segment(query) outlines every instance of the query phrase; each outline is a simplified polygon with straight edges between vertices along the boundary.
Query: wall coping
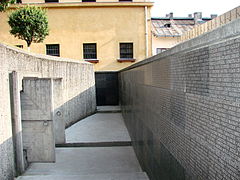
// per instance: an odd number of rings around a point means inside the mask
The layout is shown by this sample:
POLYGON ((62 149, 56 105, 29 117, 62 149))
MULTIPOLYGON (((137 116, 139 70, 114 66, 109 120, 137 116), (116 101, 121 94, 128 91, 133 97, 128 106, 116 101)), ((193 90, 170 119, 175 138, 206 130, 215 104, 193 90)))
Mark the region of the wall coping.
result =
POLYGON ((237 19, 213 30, 194 38, 183 42, 164 52, 148 58, 142 61, 136 63, 119 71, 120 72, 126 71, 146 64, 163 59, 163 58, 180 52, 189 51, 203 47, 215 44, 216 43, 222 42, 238 36, 240 37, 240 18, 237 19))
POLYGON ((78 2, 60 2, 56 3, 25 3, 13 5, 10 6, 10 10, 11 9, 22 7, 28 5, 36 5, 40 7, 53 8, 70 8, 75 7, 79 8, 84 7, 143 7, 145 6, 152 7, 154 3, 152 2, 115 2, 78 2))
POLYGON ((2 43, 1 41, 0 43, 0 48, 3 47, 1 48, 6 48, 6 49, 14 51, 19 53, 22 54, 29 56, 32 56, 36 58, 48 60, 53 61, 60 62, 64 62, 80 64, 85 64, 93 66, 91 63, 80 60, 76 60, 72 59, 59 57, 46 55, 42 54, 38 54, 30 52, 26 52, 26 51, 16 47, 16 48, 2 43))

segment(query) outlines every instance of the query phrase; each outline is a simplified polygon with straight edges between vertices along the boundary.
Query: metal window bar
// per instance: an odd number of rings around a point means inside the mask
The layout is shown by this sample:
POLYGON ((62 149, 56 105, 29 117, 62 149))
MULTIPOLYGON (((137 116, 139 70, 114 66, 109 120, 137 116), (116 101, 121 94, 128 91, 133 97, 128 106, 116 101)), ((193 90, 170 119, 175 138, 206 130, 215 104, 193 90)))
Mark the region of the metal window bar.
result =
POLYGON ((131 59, 133 58, 133 43, 120 43, 120 58, 124 58, 131 59))
POLYGON ((53 44, 51 45, 46 45, 46 54, 49 55, 54 56, 58 56, 59 58, 60 54, 60 50, 59 52, 60 47, 59 49, 59 44, 53 44))
POLYGON ((82 0, 82 2, 96 2, 96 0, 82 0))
POLYGON ((45 0, 45 3, 48 3, 59 2, 59 0, 45 0))
POLYGON ((97 59, 97 56, 96 43, 85 43, 87 44, 83 44, 83 53, 84 59, 97 59))

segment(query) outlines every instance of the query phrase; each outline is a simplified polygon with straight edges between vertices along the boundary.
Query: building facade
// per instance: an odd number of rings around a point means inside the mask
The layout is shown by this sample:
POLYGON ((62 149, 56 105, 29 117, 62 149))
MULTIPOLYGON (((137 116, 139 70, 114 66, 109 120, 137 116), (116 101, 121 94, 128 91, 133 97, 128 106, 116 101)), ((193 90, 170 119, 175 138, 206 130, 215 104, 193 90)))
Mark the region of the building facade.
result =
MULTIPOLYGON (((27 4, 40 6, 47 9, 50 31, 50 35, 45 39, 43 43, 35 44, 34 42, 31 46, 31 52, 51 55, 80 60, 88 61, 94 63, 96 71, 114 71, 119 70, 128 66, 135 62, 140 61, 152 55, 151 28, 151 17, 150 10, 153 4, 147 0, 94 0, 84 0, 80 1, 72 0, 23 0, 19 4, 12 7, 8 11, 15 9, 16 7, 23 6, 27 4)), ((0 41, 8 44, 17 46, 27 50, 27 46, 25 42, 13 37, 9 32, 10 28, 7 22, 7 13, 0 13, 0 41)))
POLYGON ((196 12, 192 17, 192 14, 189 14, 188 17, 174 17, 172 13, 167 14, 166 17, 152 18, 151 17, 152 27, 152 54, 155 55, 160 53, 174 46, 180 42, 180 37, 186 32, 191 30, 198 25, 202 24, 213 19, 214 18, 218 16, 216 15, 211 15, 211 17, 207 18, 203 18, 201 12, 196 12))

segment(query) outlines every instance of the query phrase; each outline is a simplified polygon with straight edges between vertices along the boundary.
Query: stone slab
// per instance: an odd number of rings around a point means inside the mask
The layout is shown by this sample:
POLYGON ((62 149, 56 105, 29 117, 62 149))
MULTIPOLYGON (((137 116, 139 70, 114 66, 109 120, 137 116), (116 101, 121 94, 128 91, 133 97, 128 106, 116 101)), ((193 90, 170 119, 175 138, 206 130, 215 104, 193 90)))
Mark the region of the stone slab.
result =
POLYGON ((117 112, 121 112, 121 110, 120 106, 97 106, 97 112, 103 112, 101 113, 108 112, 112 112, 110 113, 117 112))

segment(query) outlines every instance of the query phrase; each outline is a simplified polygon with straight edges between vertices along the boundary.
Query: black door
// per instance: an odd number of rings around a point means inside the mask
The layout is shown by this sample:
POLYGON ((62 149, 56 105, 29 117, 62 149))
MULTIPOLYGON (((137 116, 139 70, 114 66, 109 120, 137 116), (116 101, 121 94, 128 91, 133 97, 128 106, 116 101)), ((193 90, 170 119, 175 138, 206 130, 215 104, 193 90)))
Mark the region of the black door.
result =
POLYGON ((118 73, 116 72, 96 72, 95 74, 96 90, 97 106, 110 105, 117 105, 119 104, 119 100, 118 83, 118 73))

